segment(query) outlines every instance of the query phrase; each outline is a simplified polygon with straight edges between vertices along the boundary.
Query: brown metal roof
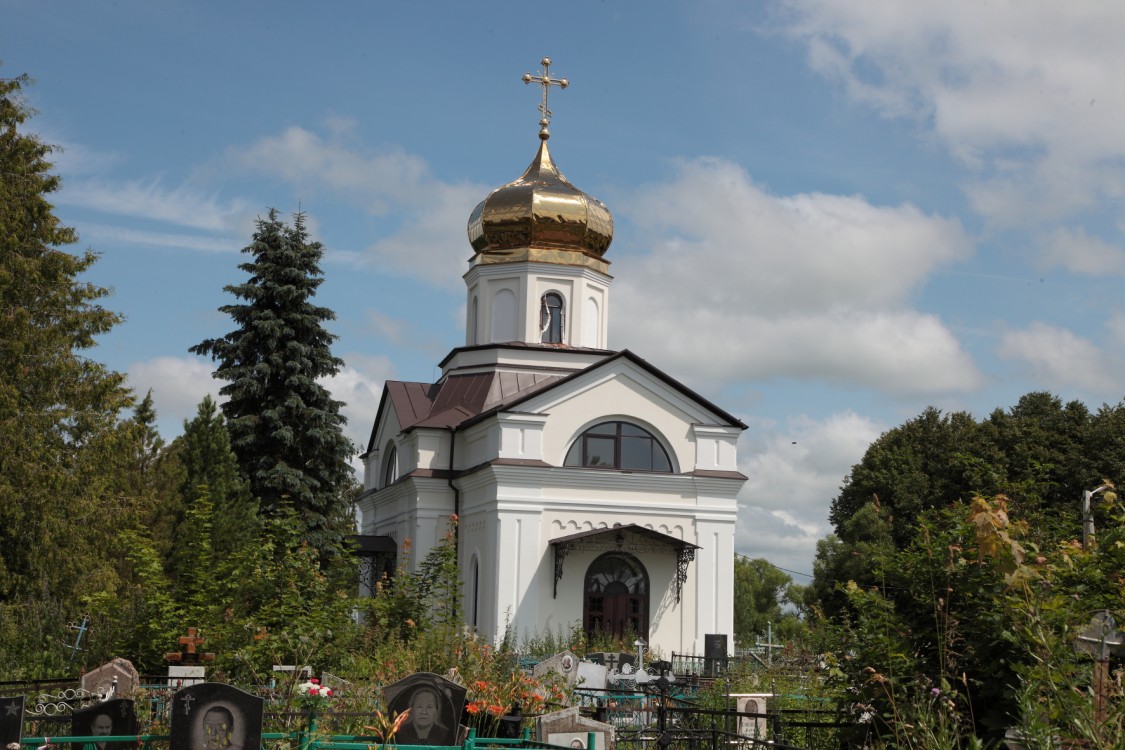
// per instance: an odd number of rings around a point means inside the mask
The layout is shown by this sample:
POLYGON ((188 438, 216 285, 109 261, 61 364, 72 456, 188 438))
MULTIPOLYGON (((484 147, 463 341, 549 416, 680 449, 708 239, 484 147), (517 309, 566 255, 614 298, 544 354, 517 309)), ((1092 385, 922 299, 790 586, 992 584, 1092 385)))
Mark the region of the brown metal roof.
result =
POLYGON ((437 384, 396 381, 386 381, 387 392, 403 430, 419 427, 446 428, 454 427, 486 410, 502 406, 508 401, 524 397, 561 379, 563 375, 535 373, 491 372, 452 376, 437 384))
POLYGON ((671 536, 634 524, 626 524, 612 527, 585 531, 549 540, 549 544, 553 545, 564 544, 582 539, 604 535, 611 535, 620 532, 631 532, 647 538, 652 541, 664 543, 676 549, 691 548, 700 549, 699 546, 671 536))

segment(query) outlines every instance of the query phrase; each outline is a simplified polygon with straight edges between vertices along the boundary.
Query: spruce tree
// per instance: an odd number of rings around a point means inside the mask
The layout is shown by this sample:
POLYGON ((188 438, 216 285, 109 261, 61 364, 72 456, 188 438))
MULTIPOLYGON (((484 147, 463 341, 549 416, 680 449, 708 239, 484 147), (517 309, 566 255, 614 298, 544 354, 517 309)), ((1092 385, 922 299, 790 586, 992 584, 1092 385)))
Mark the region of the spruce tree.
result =
POLYGON ((305 540, 319 547, 337 541, 346 515, 351 472, 347 460, 353 449, 342 430, 341 406, 317 380, 336 373, 343 362, 332 355, 330 347, 335 338, 322 324, 335 318, 332 311, 311 302, 323 278, 318 264, 324 252, 320 242, 310 242, 302 213, 296 213, 292 227, 284 224, 272 208, 266 219, 259 219, 251 244, 242 250, 253 258, 238 267, 250 275, 248 281, 224 289, 245 303, 225 305, 219 309, 231 317, 237 327, 221 339, 208 339, 191 348, 193 353, 210 355, 218 364, 214 377, 228 382, 219 391, 227 399, 223 406, 232 447, 263 513, 276 514, 292 508, 303 527, 305 540))

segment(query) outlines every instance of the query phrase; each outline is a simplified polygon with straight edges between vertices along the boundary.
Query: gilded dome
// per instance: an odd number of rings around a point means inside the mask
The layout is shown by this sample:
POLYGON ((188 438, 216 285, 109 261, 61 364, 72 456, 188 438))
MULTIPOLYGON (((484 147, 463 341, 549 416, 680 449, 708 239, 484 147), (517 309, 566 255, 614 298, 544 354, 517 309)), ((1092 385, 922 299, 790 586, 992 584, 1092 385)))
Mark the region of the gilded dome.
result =
POLYGON ((557 168, 548 150, 546 133, 542 133, 540 147, 533 161, 520 178, 494 190, 473 210, 468 223, 468 235, 475 254, 474 263, 491 263, 530 260, 604 268, 608 262, 601 259, 613 239, 613 219, 607 207, 600 201, 574 187, 557 168))

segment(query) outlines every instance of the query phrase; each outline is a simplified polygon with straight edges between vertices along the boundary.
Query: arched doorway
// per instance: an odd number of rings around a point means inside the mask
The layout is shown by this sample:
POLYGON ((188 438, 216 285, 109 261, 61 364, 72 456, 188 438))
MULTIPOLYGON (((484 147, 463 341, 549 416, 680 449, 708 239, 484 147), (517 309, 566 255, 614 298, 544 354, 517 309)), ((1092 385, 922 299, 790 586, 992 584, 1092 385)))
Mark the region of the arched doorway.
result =
POLYGON ((649 582, 646 569, 636 557, 624 552, 608 552, 595 559, 588 569, 585 577, 583 618, 584 628, 589 637, 600 631, 614 637, 620 638, 628 634, 634 634, 647 640, 649 635, 649 582))

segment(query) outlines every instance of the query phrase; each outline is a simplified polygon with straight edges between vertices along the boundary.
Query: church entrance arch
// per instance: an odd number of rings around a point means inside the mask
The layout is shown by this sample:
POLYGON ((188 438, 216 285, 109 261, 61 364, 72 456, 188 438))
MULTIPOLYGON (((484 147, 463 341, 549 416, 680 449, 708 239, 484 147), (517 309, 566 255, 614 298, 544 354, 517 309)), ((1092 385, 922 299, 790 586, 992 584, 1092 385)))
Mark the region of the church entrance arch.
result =
POLYGON ((645 567, 634 555, 624 552, 608 552, 595 559, 586 572, 584 590, 583 621, 585 631, 590 636, 599 632, 618 638, 633 634, 647 640, 649 636, 649 579, 645 567))

